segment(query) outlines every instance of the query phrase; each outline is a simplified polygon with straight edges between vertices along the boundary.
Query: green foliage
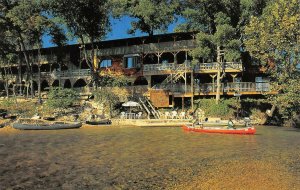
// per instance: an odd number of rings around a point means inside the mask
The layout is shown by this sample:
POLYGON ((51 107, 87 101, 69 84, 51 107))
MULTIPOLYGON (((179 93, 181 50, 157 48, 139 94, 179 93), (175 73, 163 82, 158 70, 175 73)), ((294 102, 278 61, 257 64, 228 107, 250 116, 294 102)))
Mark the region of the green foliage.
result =
POLYGON ((183 24, 178 26, 177 31, 200 31, 196 37, 197 47, 192 53, 196 63, 200 61, 216 61, 217 55, 216 50, 219 45, 225 52, 225 61, 233 61, 239 59, 241 55, 243 40, 242 32, 245 26, 249 21, 251 15, 260 15, 268 0, 192 0, 190 1, 185 1, 183 5, 183 10, 181 14, 187 21, 183 24))
POLYGON ((261 111, 260 109, 254 108, 250 110, 251 114, 251 119, 255 121, 259 124, 265 124, 267 119, 267 117, 266 113, 261 111))
POLYGON ((34 115, 37 111, 37 104, 31 101, 17 101, 17 99, 15 98, 10 98, 0 101, 0 109, 4 109, 9 111, 7 112, 14 115, 15 114, 19 115, 23 117, 30 117, 34 115))
POLYGON ((87 38, 92 44, 96 40, 101 40, 106 34, 109 28, 110 24, 108 20, 109 14, 108 0, 50 0, 47 1, 48 9, 49 14, 55 16, 56 21, 60 21, 61 23, 66 25, 68 30, 76 37, 81 39, 87 38))
POLYGON ((117 79, 110 76, 100 76, 99 81, 99 86, 106 87, 119 87, 126 86, 128 82, 127 78, 125 76, 123 77, 117 78, 117 79))
POLYGON ((54 109, 63 109, 67 108, 71 106, 78 100, 79 96, 77 92, 75 90, 71 89, 55 88, 51 88, 48 94, 48 99, 46 102, 46 106, 47 106, 54 109))
POLYGON ((300 62, 299 46, 300 40, 299 36, 300 26, 300 0, 292 0, 288 2, 284 0, 276 0, 268 5, 264 11, 262 16, 258 17, 252 17, 250 24, 246 27, 245 32, 246 39, 245 42, 246 47, 253 57, 257 58, 268 70, 267 71, 271 74, 273 82, 272 84, 273 89, 279 92, 279 95, 273 97, 273 103, 278 107, 280 112, 285 118, 294 119, 300 114, 300 98, 299 94, 300 90, 299 81, 300 77, 300 73, 297 67, 300 62))
POLYGON ((95 101, 101 104, 106 108, 107 108, 110 115, 111 118, 112 116, 112 114, 116 105, 120 103, 120 98, 122 95, 123 94, 118 94, 110 88, 99 88, 93 92, 94 98, 95 96, 95 101))
POLYGON ((234 116, 234 112, 236 111, 237 101, 236 99, 222 99, 219 104, 217 104, 215 103, 215 99, 201 99, 197 101, 196 100, 197 107, 200 108, 205 111, 205 116, 208 117, 220 117, 224 119, 227 119, 234 116))
POLYGON ((131 23, 131 28, 128 32, 133 35, 137 30, 150 34, 148 35, 153 35, 157 31, 166 31, 169 24, 176 20, 176 15, 178 12, 180 7, 179 0, 142 0, 138 1, 118 0, 113 0, 113 4, 115 8, 114 10, 115 16, 119 17, 123 15, 128 15, 135 18, 131 23))

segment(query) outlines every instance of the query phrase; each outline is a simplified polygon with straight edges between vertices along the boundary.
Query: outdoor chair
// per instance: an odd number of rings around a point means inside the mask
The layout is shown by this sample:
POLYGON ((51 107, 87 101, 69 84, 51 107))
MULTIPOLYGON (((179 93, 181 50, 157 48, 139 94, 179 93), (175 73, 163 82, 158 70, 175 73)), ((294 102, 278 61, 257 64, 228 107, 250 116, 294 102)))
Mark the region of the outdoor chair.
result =
POLYGON ((123 119, 127 118, 126 117, 126 116, 125 112, 121 112, 120 118, 123 119))
POLYGON ((165 119, 169 119, 170 117, 170 113, 169 112, 165 112, 165 119))
POLYGON ((141 119, 142 115, 142 112, 138 112, 136 115, 136 119, 141 119))
POLYGON ((174 119, 178 119, 178 116, 177 111, 172 111, 172 113, 171 118, 174 119))
POLYGON ((181 119, 185 119, 186 117, 186 113, 185 112, 181 112, 179 118, 181 119))

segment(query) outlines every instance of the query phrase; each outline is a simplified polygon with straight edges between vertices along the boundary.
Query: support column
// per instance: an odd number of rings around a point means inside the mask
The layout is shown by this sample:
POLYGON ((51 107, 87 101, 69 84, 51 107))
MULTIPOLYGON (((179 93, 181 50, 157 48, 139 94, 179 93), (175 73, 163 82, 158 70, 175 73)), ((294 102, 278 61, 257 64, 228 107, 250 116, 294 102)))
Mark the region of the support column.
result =
POLYGON ((186 59, 184 65, 185 63, 185 71, 184 75, 185 79, 185 94, 187 91, 187 56, 188 52, 186 50, 186 59))
POLYGON ((174 95, 172 95, 172 107, 176 106, 175 105, 174 95))
POLYGON ((177 64, 177 54, 180 52, 170 52, 173 54, 174 58, 174 64, 177 64))
POLYGON ((213 90, 214 93, 215 91, 215 85, 214 87, 215 83, 215 77, 218 75, 214 74, 216 75, 210 75, 211 79, 212 78, 213 87, 212 91, 213 90))
POLYGON ((182 111, 184 111, 184 97, 182 97, 182 111))
POLYGON ((193 74, 194 74, 192 69, 191 76, 191 95, 192 93, 191 102, 192 109, 194 112, 194 78, 193 74))
POLYGON ((148 88, 150 89, 152 87, 151 82, 151 76, 145 76, 146 79, 148 83, 148 88))
POLYGON ((237 74, 230 74, 233 79, 232 83, 233 82, 234 84, 235 80, 234 80, 237 76, 237 74))
POLYGON ((158 64, 160 64, 160 58, 163 53, 164 52, 158 52, 156 53, 158 60, 158 64))

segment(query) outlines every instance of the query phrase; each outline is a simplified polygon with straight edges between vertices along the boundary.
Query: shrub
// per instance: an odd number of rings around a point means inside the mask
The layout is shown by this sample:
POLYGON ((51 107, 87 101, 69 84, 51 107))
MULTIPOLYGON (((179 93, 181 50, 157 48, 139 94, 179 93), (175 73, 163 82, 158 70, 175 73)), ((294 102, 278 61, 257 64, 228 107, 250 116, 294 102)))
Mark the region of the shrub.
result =
POLYGON ((9 98, 0 102, 0 109, 2 109, 7 110, 9 114, 13 114, 21 115, 24 117, 29 117, 33 115, 37 112, 37 104, 31 101, 24 101, 18 100, 18 102, 16 98, 9 98))
POLYGON ((46 102, 46 106, 50 107, 48 108, 59 109, 64 109, 69 107, 73 105, 75 101, 77 101, 79 97, 79 95, 75 90, 71 89, 55 88, 51 88, 48 94, 48 99, 46 102))
POLYGON ((267 119, 267 115, 263 112, 261 110, 254 108, 252 109, 251 110, 251 118, 253 121, 253 123, 255 123, 263 125, 266 123, 267 119))
POLYGON ((227 119, 234 116, 234 112, 236 111, 237 101, 236 99, 223 99, 217 104, 215 103, 215 99, 199 99, 201 100, 197 100, 198 108, 200 108, 205 111, 205 116, 214 117, 218 117, 227 118, 227 119))

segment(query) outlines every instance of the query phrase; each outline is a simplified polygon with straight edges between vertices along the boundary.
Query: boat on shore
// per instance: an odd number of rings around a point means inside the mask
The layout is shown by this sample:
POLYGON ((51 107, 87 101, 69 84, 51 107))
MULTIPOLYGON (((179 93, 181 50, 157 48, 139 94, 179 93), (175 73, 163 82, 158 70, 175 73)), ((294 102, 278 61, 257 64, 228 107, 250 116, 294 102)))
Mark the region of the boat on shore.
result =
POLYGON ((213 133, 230 134, 237 134, 248 135, 252 135, 256 133, 256 129, 253 127, 232 128, 229 129, 224 127, 225 126, 217 127, 205 127, 202 125, 186 125, 188 124, 182 126, 182 127, 184 131, 196 132, 205 133, 213 133))
POLYGON ((112 123, 112 121, 108 119, 103 119, 105 120, 95 121, 86 121, 87 126, 88 125, 95 126, 105 126, 113 124, 112 123))
POLYGON ((15 122, 12 126, 13 128, 21 130, 49 130, 68 129, 72 129, 79 128, 83 125, 79 122, 72 122, 58 121, 54 121, 52 122, 40 119, 19 119, 19 120, 15 122))

